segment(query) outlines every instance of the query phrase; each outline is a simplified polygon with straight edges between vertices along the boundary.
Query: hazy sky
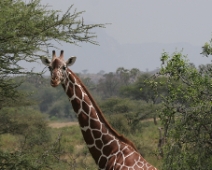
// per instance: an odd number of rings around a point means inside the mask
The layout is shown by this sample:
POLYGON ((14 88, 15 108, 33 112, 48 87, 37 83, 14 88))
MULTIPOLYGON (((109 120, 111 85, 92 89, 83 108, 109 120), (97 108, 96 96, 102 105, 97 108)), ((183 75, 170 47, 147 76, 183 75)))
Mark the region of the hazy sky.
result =
MULTIPOLYGON (((63 43, 61 47, 58 44, 58 48, 65 51, 66 59, 68 54, 77 56, 77 61, 72 68, 74 71, 79 72, 85 69, 93 73, 103 70, 107 72, 114 71, 119 67, 132 68, 138 68, 141 70, 149 69, 150 70, 160 67, 160 57, 163 50, 173 53, 177 49, 178 51, 183 49, 183 54, 188 55, 190 61, 196 65, 211 63, 211 58, 202 57, 200 54, 202 46, 212 38, 212 23, 211 19, 212 13, 212 1, 206 0, 198 0, 194 1, 188 0, 103 0, 40 0, 43 5, 48 4, 50 9, 58 10, 62 11, 61 15, 73 4, 74 6, 71 12, 76 8, 78 12, 85 11, 82 15, 85 24, 97 24, 112 23, 103 29, 101 28, 95 31, 98 37, 97 41, 101 44, 98 46, 84 43, 79 47, 72 45, 63 43), (123 46, 132 48, 123 49, 123 46)), ((41 70, 44 68, 42 64, 35 65, 34 63, 31 65, 24 65, 28 70, 35 66, 35 70, 41 70)))
POLYGON ((206 0, 197 1, 187 0, 104 0, 106 1, 100 0, 41 0, 42 3, 51 5, 53 9, 58 9, 65 11, 69 6, 73 4, 77 11, 84 11, 86 12, 82 15, 86 23, 92 22, 93 23, 113 23, 107 26, 105 30, 108 34, 114 38, 120 43, 140 43, 155 42, 164 43, 187 42, 194 45, 203 45, 205 42, 210 40, 212 31, 212 23, 211 19, 212 13, 211 6, 212 8, 212 1, 206 0))

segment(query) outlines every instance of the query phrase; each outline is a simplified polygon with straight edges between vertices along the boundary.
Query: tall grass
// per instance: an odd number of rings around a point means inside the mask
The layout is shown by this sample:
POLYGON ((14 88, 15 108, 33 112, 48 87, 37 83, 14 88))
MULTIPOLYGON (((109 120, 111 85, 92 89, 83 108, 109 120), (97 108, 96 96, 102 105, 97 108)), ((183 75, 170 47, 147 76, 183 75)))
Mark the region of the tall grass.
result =
MULTIPOLYGON (((74 125, 70 127, 65 127, 57 129, 51 128, 51 132, 55 138, 57 134, 62 133, 62 142, 61 144, 66 151, 69 156, 65 157, 68 159, 72 159, 72 161, 75 159, 76 166, 78 170, 85 168, 93 170, 93 169, 97 169, 93 160, 86 146, 78 125, 74 125), (91 167, 90 165, 95 165, 91 167)), ((134 133, 130 133, 124 134, 126 137, 133 141, 139 151, 145 159, 159 169, 161 169, 162 161, 162 160, 157 158, 157 154, 158 136, 158 129, 157 129, 159 125, 154 125, 153 121, 149 120, 147 121, 143 121, 142 124, 142 129, 138 130, 134 133)))
MULTIPOLYGON (((57 154, 58 152, 57 158, 52 157, 49 161, 52 161, 52 168, 59 170, 67 169, 76 170, 85 170, 83 169, 92 170, 97 169, 96 165, 89 152, 86 146, 79 127, 78 125, 73 125, 69 127, 57 128, 53 128, 49 127, 49 132, 52 139, 51 141, 55 141, 48 144, 51 148, 56 142, 55 148, 58 149, 57 154), (58 135, 60 139, 58 140, 58 135)), ((156 155, 157 153, 158 135, 158 131, 157 126, 154 125, 153 121, 142 122, 142 128, 140 131, 138 130, 134 133, 127 133, 126 137, 133 141, 139 151, 144 157, 148 162, 152 164, 159 169, 161 168, 162 160, 158 160, 156 155)), ((6 134, 1 136, 1 147, 8 151, 13 150, 17 148, 17 139, 20 137, 17 135, 6 134)))

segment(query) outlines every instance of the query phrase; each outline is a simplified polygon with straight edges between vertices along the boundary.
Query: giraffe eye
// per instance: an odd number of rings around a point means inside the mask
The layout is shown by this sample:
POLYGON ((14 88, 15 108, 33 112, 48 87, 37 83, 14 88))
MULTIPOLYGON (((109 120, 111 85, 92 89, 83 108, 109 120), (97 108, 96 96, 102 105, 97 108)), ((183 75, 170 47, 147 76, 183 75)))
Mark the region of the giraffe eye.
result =
POLYGON ((62 69, 65 70, 66 70, 66 66, 62 66, 62 69))
POLYGON ((51 70, 52 72, 52 67, 51 66, 48 67, 50 72, 51 70))

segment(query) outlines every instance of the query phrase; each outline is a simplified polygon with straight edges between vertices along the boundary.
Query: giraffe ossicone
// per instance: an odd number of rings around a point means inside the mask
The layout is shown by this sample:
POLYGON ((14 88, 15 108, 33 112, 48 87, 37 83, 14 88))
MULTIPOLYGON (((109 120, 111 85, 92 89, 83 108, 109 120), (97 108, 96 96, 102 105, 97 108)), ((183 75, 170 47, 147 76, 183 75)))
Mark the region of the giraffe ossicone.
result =
POLYGON ((58 58, 54 50, 52 53, 52 60, 50 60, 46 57, 41 57, 41 60, 44 65, 48 66, 51 73, 51 85, 55 87, 61 84, 69 99, 77 116, 83 137, 92 156, 99 168, 99 170, 158 170, 146 161, 139 153, 133 143, 115 131, 106 120, 103 115, 103 114, 90 94, 79 78, 67 67, 74 64, 76 60, 76 57, 70 57, 66 62, 64 59, 63 52, 62 50, 58 58))

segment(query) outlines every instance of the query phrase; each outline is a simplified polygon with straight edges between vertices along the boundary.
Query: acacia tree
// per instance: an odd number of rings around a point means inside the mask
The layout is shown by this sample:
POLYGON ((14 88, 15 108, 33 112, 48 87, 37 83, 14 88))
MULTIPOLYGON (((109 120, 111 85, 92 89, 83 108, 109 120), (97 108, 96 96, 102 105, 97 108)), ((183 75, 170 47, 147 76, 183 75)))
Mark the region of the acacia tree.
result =
POLYGON ((124 86, 129 86, 131 84, 136 81, 136 80, 140 74, 141 73, 139 69, 135 68, 134 68, 130 70, 126 69, 123 67, 119 67, 116 71, 116 73, 120 80, 121 85, 124 86))
POLYGON ((97 87, 97 92, 102 93, 101 95, 105 98, 108 98, 114 96, 118 93, 118 89, 120 82, 116 74, 112 72, 106 74, 105 75, 104 73, 103 78, 99 79, 99 81, 97 87))
MULTIPOLYGON (((76 44, 78 42, 86 42, 94 44, 98 44, 95 40, 95 34, 91 32, 92 29, 98 27, 104 27, 104 24, 85 24, 81 15, 84 12, 77 12, 71 5, 64 14, 59 11, 49 9, 47 5, 42 5, 40 0, 22 1, 24 0, 1 0, 0 3, 0 116, 2 121, 7 120, 7 127, 9 128, 15 126, 10 126, 8 123, 13 123, 12 117, 8 117, 11 109, 7 107, 15 107, 16 113, 17 115, 22 110, 25 114, 31 110, 16 108, 22 106, 28 106, 33 103, 27 99, 27 95, 20 92, 17 88, 22 82, 13 79, 13 76, 38 74, 33 71, 34 70, 29 71, 19 65, 22 61, 27 63, 36 62, 40 55, 46 54, 49 47, 55 47, 55 44, 63 42, 72 44, 76 44)), ((41 169, 41 164, 34 164, 35 157, 40 154, 33 155, 27 152, 21 152, 17 151, 13 153, 8 153, 3 150, 0 150, 0 165, 1 169, 41 169)), ((14 129, 7 129, 6 133, 10 132, 14 129)), ((4 132, 4 128, 0 126, 1 130, 4 132)), ((21 117, 18 121, 22 121, 21 117)))
POLYGON ((34 0, 27 2, 20 0, 4 0, 0 2, 0 71, 0 107, 9 104, 4 101, 10 100, 14 95, 16 99, 17 91, 15 90, 18 84, 14 84, 9 78, 8 80, 8 75, 29 74, 33 73, 33 71, 28 71, 20 66, 20 61, 31 62, 35 62, 39 58, 38 51, 41 56, 41 52, 47 52, 49 47, 54 47, 55 42, 64 42, 74 44, 78 42, 87 42, 95 44, 98 43, 94 40, 95 34, 90 31, 92 28, 99 27, 104 27, 104 24, 84 24, 82 16, 80 17, 83 12, 78 12, 75 10, 73 10, 73 5, 69 7, 64 14, 58 11, 48 9, 48 6, 41 5, 40 0, 34 0))
POLYGON ((179 53, 175 53, 171 55, 163 53, 161 58, 162 64, 160 71, 157 75, 166 79, 166 81, 161 82, 156 79, 151 82, 151 86, 157 97, 159 97, 162 102, 163 106, 159 113, 160 118, 164 127, 164 135, 166 143, 164 150, 164 164, 163 169, 181 170, 186 169, 211 169, 212 165, 212 109, 211 97, 212 95, 212 72, 205 67, 202 69, 198 69, 193 65, 190 64, 186 57, 179 53), (167 93, 163 94, 158 93, 158 88, 162 86, 166 88, 167 93))

